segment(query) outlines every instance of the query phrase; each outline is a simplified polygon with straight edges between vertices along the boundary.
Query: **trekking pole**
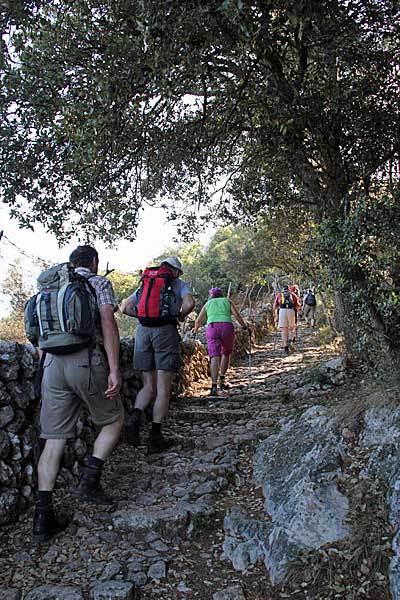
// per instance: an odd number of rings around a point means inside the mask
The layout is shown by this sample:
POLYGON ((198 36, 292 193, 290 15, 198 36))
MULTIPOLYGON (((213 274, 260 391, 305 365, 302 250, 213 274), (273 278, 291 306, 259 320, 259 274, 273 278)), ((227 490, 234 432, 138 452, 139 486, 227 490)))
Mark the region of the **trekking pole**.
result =
POLYGON ((249 327, 247 327, 248 331, 249 340, 249 344, 248 363, 248 373, 249 383, 249 387, 251 387, 251 379, 252 359, 252 340, 251 331, 249 327))
POLYGON ((275 352, 276 348, 277 340, 279 333, 279 323, 277 323, 274 332, 273 336, 274 336, 273 352, 275 352))
POLYGON ((193 342, 193 348, 189 361, 189 368, 188 373, 189 383, 191 387, 192 381, 192 367, 193 361, 196 345, 196 333, 194 333, 193 342))

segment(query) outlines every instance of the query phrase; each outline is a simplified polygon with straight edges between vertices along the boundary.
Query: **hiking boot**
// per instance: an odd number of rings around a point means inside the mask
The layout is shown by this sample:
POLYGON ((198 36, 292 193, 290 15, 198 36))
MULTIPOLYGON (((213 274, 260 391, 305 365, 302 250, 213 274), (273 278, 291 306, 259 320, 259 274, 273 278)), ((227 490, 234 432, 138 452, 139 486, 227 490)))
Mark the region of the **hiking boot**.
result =
POLYGON ((220 378, 219 386, 221 390, 225 391, 229 391, 230 387, 225 381, 225 378, 220 378))
POLYGON ((113 505, 116 501, 105 493, 100 484, 101 469, 87 466, 83 468, 80 481, 77 487, 72 492, 73 495, 87 502, 92 502, 101 505, 113 505))
POLYGON ((150 436, 148 441, 147 452, 149 454, 153 454, 157 453, 162 452, 169 449, 170 447, 174 445, 175 441, 173 439, 169 439, 165 438, 161 435, 157 437, 150 436))
POLYGON ((33 521, 33 540, 36 542, 43 542, 49 540, 55 535, 65 530, 69 523, 68 518, 64 516, 56 517, 53 506, 51 504, 44 508, 36 506, 33 521))
POLYGON ((212 384, 211 389, 209 395, 211 397, 218 397, 218 395, 217 384, 212 384))
POLYGON ((289 353, 289 347, 287 346, 283 348, 285 354, 288 355, 289 353))
POLYGON ((140 435, 141 419, 141 415, 134 412, 131 416, 125 428, 127 443, 135 447, 140 446, 140 435))

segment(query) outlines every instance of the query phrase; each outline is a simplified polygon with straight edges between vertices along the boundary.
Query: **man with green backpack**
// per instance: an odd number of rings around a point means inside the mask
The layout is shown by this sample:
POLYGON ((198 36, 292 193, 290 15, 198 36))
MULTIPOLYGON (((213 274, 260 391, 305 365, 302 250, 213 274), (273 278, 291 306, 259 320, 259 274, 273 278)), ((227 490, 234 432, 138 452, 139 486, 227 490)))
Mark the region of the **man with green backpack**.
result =
POLYGON ((83 403, 89 412, 93 423, 101 429, 94 443, 93 452, 82 471, 80 482, 72 493, 83 501, 111 505, 113 501, 100 486, 100 479, 103 465, 117 443, 123 423, 123 408, 119 393, 121 382, 119 370, 119 334, 114 315, 117 305, 111 282, 98 274, 98 253, 92 246, 84 245, 77 248, 70 256, 70 263, 59 264, 42 273, 38 279, 39 293, 28 301, 25 310, 25 326, 28 339, 42 352, 41 364, 43 369, 41 388, 42 403, 40 416, 41 436, 46 442, 38 464, 38 502, 34 513, 33 536, 35 541, 44 541, 66 528, 67 521, 55 515, 52 500, 52 493, 67 440, 75 437, 75 428, 83 403))

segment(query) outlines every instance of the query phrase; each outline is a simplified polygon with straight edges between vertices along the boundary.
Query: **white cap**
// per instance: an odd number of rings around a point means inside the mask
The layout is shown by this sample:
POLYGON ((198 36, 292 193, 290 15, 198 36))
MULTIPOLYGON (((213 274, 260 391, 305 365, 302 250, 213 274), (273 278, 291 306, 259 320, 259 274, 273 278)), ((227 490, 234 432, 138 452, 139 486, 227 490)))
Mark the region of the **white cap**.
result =
POLYGON ((182 275, 183 273, 182 265, 180 261, 177 257, 170 256, 162 260, 162 264, 167 264, 172 267, 179 270, 182 275))

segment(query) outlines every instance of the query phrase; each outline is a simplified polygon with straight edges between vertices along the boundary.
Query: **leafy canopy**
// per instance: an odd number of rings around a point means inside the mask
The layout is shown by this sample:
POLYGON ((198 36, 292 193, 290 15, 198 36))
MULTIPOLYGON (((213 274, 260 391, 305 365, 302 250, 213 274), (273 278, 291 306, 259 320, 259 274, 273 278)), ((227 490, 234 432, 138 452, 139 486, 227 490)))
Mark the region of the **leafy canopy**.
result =
POLYGON ((342 214, 349 208, 344 200, 355 184, 369 189, 375 178, 398 174, 394 166, 398 157, 400 121, 398 85, 399 7, 395 0, 253 0, 207 0, 201 2, 174 0, 88 0, 36 2, 15 2, 13 14, 3 14, 1 23, 7 35, 2 48, 0 108, 2 134, 0 188, 4 200, 25 227, 38 220, 64 240, 77 231, 111 240, 117 237, 133 238, 140 209, 145 202, 167 206, 171 217, 191 231, 203 226, 197 210, 208 220, 222 217, 231 222, 249 222, 273 206, 304 205, 317 220, 342 214))

